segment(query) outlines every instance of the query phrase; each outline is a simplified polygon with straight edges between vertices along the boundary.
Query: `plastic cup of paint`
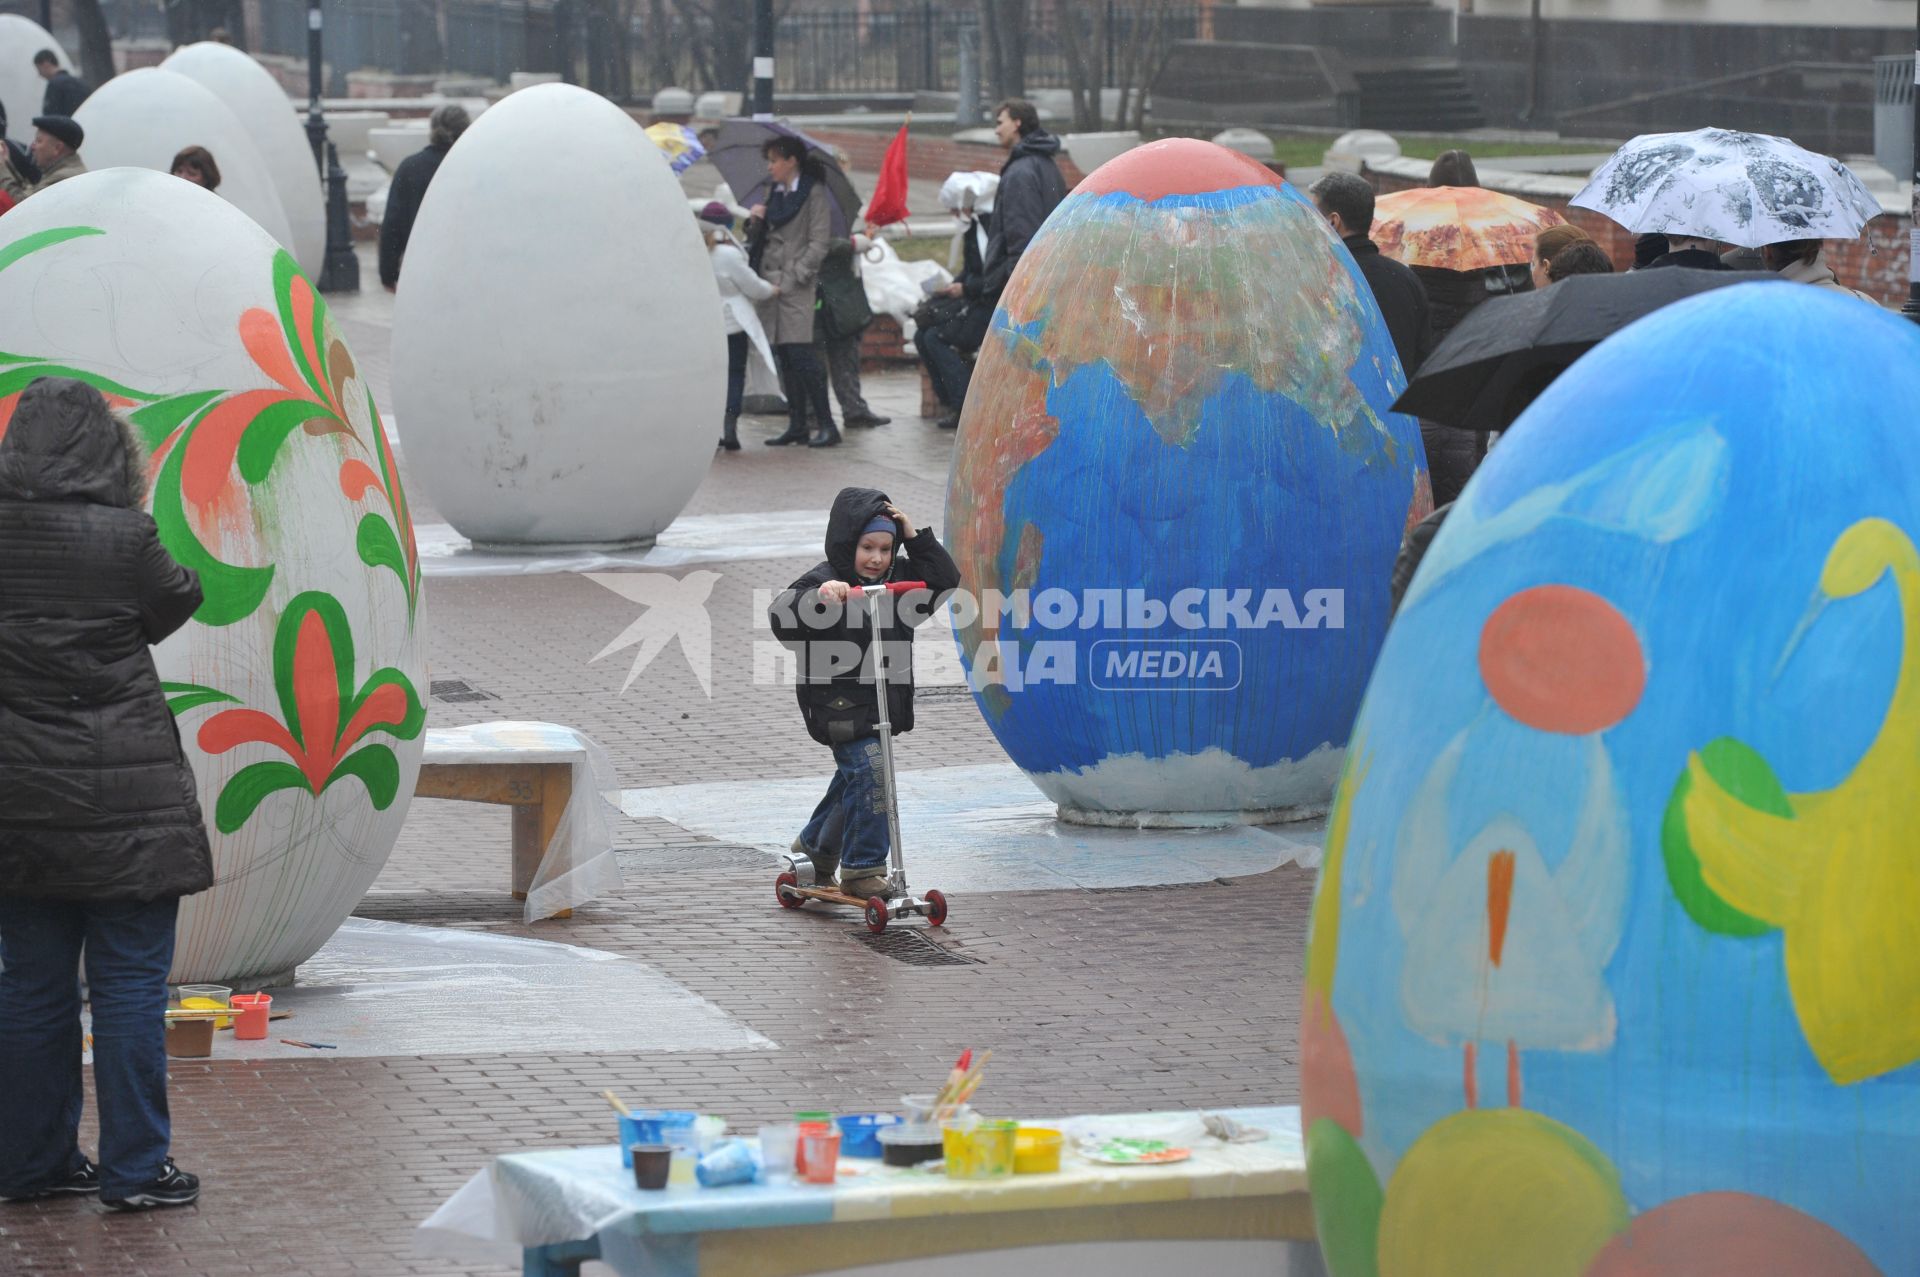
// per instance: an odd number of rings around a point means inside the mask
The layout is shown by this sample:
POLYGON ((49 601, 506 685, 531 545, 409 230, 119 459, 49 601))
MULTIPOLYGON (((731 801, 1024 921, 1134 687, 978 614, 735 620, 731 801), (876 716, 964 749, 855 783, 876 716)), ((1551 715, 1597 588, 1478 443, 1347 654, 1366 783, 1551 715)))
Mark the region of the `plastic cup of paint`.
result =
POLYGON ((244 1040, 263 1040, 267 1037, 272 999, 270 995, 263 992, 251 994, 235 994, 230 997, 229 1004, 237 1013, 234 1018, 234 1038, 244 1040))
POLYGON ((803 1162, 801 1176, 806 1183, 829 1186, 835 1182, 841 1139, 840 1131, 830 1126, 820 1130, 802 1131, 800 1138, 801 1155, 803 1162))
POLYGON ((659 1144, 635 1144, 625 1150, 634 1172, 636 1185, 640 1190, 654 1191, 663 1189, 668 1185, 673 1157, 673 1150, 670 1146, 659 1144))
POLYGON ((832 1129, 832 1115, 824 1111, 800 1111, 795 1114, 795 1122, 799 1139, 796 1152, 795 1173, 804 1179, 806 1171, 806 1153, 805 1138, 808 1134, 832 1129))
POLYGON ((798 1124, 789 1122, 766 1125, 760 1128, 759 1133, 763 1179, 771 1183, 788 1183, 795 1177, 799 1138, 798 1124))
POLYGON ((168 1020, 166 1024, 164 1041, 166 1054, 174 1058, 205 1058, 211 1056, 215 1020, 210 1017, 205 1019, 168 1020))
POLYGON ((1022 1127, 1015 1133, 1014 1172, 1018 1174, 1052 1173, 1060 1170, 1064 1136, 1060 1130, 1040 1127, 1022 1127))
MULTIPOLYGON (((230 987, 213 984, 191 984, 178 986, 179 1005, 185 1009, 206 1009, 229 1006, 232 992, 230 987)), ((215 1029, 224 1029, 232 1023, 231 1017, 223 1017, 215 1022, 215 1029)))
POLYGON ((948 1177, 958 1179, 986 1179, 1010 1176, 1014 1173, 1016 1123, 1009 1120, 948 1121, 943 1127, 943 1147, 948 1177))
POLYGON ((892 1114, 856 1114, 839 1116, 835 1122, 842 1134, 842 1154, 850 1158, 880 1158, 883 1152, 877 1136, 886 1128, 900 1123, 900 1117, 892 1114))
POLYGON ((887 1166, 908 1167, 941 1159, 944 1151, 942 1131, 937 1125, 925 1122, 907 1122, 879 1129, 877 1138, 882 1150, 882 1160, 887 1166))

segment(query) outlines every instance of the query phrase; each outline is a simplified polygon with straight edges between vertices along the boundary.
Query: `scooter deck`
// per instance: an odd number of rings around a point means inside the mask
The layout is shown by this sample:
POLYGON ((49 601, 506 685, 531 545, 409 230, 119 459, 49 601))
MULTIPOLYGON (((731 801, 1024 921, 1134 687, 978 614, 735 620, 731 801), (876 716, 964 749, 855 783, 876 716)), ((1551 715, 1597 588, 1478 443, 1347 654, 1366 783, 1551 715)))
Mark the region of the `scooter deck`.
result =
POLYGON ((841 891, 815 886, 789 886, 784 889, 803 898, 860 908, 864 908, 872 897, 856 897, 841 891))

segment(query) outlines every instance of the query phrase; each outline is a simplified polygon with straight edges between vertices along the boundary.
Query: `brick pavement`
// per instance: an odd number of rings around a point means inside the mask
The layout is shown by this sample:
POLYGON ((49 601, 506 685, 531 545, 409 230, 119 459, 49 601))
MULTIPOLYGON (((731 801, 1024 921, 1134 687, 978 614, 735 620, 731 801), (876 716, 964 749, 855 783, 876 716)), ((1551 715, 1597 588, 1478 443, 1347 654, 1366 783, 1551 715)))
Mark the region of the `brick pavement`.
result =
MULTIPOLYGON (((506 894, 506 815, 496 809, 420 801, 384 874, 357 912, 364 917, 477 929, 589 946, 642 959, 777 1043, 775 1051, 172 1063, 176 1154, 205 1181, 203 1202, 188 1210, 112 1218, 84 1200, 0 1208, 0 1272, 30 1274, 424 1274, 508 1271, 415 1257, 411 1229, 500 1150, 607 1141, 607 1111, 594 1094, 610 1086, 633 1102, 703 1108, 747 1128, 804 1106, 865 1107, 935 1084, 962 1045, 997 1048, 983 1099, 995 1110, 1036 1114, 1282 1102, 1296 1095, 1295 1028, 1311 874, 1289 866, 1254 878, 1165 888, 964 896, 938 940, 960 965, 916 966, 868 947, 852 914, 779 911, 763 853, 698 839, 662 821, 616 820, 626 889, 529 929, 506 894)), ((587 661, 634 617, 632 603, 574 576, 431 580, 427 596, 434 678, 462 678, 498 699, 432 706, 436 725, 521 716, 575 723, 608 746, 623 786, 827 773, 785 690, 744 679, 753 588, 784 585, 807 561, 717 564, 713 698, 707 699, 677 653, 663 654, 624 697, 616 694, 631 654, 587 661)), ((914 416, 915 379, 893 373, 871 395, 897 422, 826 453, 758 448, 717 460, 690 513, 824 507, 843 482, 874 484, 937 525, 951 439, 914 416)), ((1002 756, 968 698, 927 700, 900 750, 903 768, 995 761, 1002 756)), ((358 360, 385 404, 384 293, 338 306, 358 360)), ((434 518, 420 492, 417 518, 434 518)))

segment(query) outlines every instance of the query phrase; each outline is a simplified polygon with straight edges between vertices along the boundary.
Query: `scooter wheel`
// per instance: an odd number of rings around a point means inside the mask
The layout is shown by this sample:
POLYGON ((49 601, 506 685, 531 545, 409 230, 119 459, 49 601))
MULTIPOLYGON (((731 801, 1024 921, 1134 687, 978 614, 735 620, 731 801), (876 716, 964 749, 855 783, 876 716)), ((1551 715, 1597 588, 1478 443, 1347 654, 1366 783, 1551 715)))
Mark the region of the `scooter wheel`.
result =
POLYGON ((804 898, 797 893, 798 881, 796 873, 789 871, 781 874, 776 878, 776 897, 781 907, 788 909, 799 908, 804 902, 804 898))
POLYGON ((943 925, 948 915, 947 901, 943 893, 937 890, 929 890, 925 896, 927 911, 926 915, 930 925, 937 927, 943 925))
POLYGON ((865 921, 870 932, 877 935, 886 931, 890 918, 888 904, 884 898, 876 896, 869 899, 865 907, 865 921))

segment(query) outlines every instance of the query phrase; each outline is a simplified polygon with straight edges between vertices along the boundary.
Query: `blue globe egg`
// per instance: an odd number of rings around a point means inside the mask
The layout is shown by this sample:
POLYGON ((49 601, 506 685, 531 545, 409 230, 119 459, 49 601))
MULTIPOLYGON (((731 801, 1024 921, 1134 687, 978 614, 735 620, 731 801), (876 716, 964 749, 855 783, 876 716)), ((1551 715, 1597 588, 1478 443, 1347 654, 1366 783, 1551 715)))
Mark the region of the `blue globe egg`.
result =
POLYGON ((1054 212, 1021 259, 980 353, 956 444, 945 524, 968 591, 955 626, 983 714, 1008 753, 1065 812, 1099 819, 1133 813, 1268 813, 1325 803, 1388 616, 1390 567, 1406 526, 1426 510, 1429 492, 1416 422, 1389 411, 1405 380, 1369 286, 1311 203, 1260 165, 1210 143, 1176 139, 1134 149, 1091 174, 1054 212))
POLYGON ((1920 781, 1920 329, 1841 292, 1770 280, 1724 287, 1654 313, 1600 345, 1558 379, 1495 448, 1450 514, 1405 599, 1368 688, 1333 811, 1312 928, 1303 1012, 1302 1089, 1316 1207, 1335 1276, 1425 1274, 1900 1274, 1920 1272, 1920 1157, 1920 781))

